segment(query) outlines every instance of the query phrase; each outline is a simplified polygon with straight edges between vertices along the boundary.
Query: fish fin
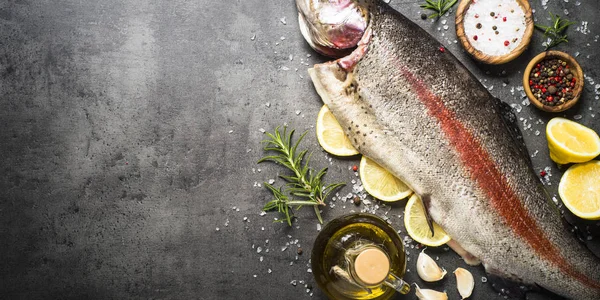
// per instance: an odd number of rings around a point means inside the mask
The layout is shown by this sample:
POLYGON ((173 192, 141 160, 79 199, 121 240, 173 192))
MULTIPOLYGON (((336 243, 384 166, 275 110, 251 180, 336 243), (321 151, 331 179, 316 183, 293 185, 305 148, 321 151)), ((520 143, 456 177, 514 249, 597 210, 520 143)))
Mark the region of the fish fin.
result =
POLYGON ((513 298, 522 299, 526 299, 528 293, 532 292, 534 289, 534 287, 530 285, 526 285, 516 279, 510 279, 508 275, 504 275, 488 268, 486 268, 487 278, 488 276, 488 282, 490 282, 493 289, 497 292, 503 295, 513 298))
POLYGON ((429 208, 431 199, 429 194, 425 194, 419 198, 421 201, 424 208, 424 211, 427 223, 431 233, 432 238, 435 235, 433 223, 433 221, 430 214, 428 210, 429 208))
POLYGON ((481 262, 478 258, 467 251, 457 242, 455 240, 451 240, 446 244, 455 251, 458 255, 462 257, 465 262, 469 265, 474 266, 481 264, 481 262))
POLYGON ((550 300, 566 300, 568 299, 558 295, 557 295, 536 283, 534 283, 535 287, 532 291, 527 293, 527 300, 535 300, 539 299, 550 300))
POLYGON ((514 141, 518 145, 518 149, 521 154, 528 158, 527 161, 532 168, 532 165, 528 151, 528 150, 524 141, 523 136, 518 124, 517 118, 512 107, 508 104, 502 101, 497 98, 493 98, 495 105, 499 111, 504 124, 509 131, 511 136, 514 141))

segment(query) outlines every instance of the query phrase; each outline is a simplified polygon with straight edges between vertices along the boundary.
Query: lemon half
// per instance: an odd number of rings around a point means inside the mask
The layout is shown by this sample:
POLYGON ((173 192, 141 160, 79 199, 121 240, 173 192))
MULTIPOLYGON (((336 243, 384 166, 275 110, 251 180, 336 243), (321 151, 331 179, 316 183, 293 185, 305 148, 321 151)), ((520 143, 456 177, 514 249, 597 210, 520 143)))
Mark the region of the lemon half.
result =
POLYGON ((341 126, 326 105, 323 105, 317 117, 316 132, 318 141, 322 148, 329 153, 338 156, 352 156, 360 153, 353 147, 353 146, 341 126))
POLYGON ((600 137, 593 130, 578 123, 564 118, 556 117, 549 121, 546 128, 546 135, 548 140, 548 144, 551 159, 557 163, 561 164, 574 163, 580 163, 589 161, 600 154, 600 137))
POLYGON ((558 190, 561 198, 566 207, 574 214, 584 219, 592 220, 596 220, 600 219, 600 161, 594 160, 585 163, 573 165, 564 173, 560 181, 558 190))
POLYGON ((359 173, 364 189, 372 196, 383 201, 397 201, 409 196, 412 192, 408 186, 385 169, 372 160, 364 156, 361 159, 359 173))
POLYGON ((405 227, 411 238, 420 243, 428 246, 435 247, 440 246, 446 243, 451 239, 447 234, 437 223, 433 222, 434 234, 432 237, 425 214, 425 210, 421 201, 416 194, 413 194, 408 201, 405 209, 404 218, 405 227))

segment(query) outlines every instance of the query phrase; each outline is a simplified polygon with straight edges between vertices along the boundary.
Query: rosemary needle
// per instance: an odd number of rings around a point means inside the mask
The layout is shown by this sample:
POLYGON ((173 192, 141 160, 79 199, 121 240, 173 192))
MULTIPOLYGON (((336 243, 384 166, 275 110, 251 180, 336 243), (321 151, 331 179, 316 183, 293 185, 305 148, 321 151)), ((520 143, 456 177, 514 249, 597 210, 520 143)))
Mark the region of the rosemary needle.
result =
POLYGON ((431 10, 435 11, 436 12, 430 15, 429 14, 429 18, 438 18, 442 16, 453 6, 454 6, 457 1, 458 0, 426 0, 425 3, 420 5, 420 7, 431 10))
POLYGON ((550 12, 549 13, 551 17, 552 25, 550 26, 538 25, 537 23, 535 26, 538 30, 544 31, 544 36, 548 39, 545 43, 546 50, 547 50, 563 42, 568 42, 566 31, 569 26, 576 23, 560 17, 559 15, 555 15, 550 12))
POLYGON ((264 183, 265 187, 272 193, 274 198, 263 207, 264 211, 276 210, 284 215, 289 226, 291 226, 291 220, 294 214, 293 213, 292 207, 300 208, 305 205, 309 206, 313 206, 315 213, 320 223, 324 223, 319 210, 319 206, 325 206, 325 201, 329 194, 336 189, 344 185, 344 183, 337 183, 326 185, 321 181, 327 172, 327 168, 322 169, 315 174, 315 171, 309 167, 310 153, 307 157, 308 150, 298 151, 298 146, 306 134, 306 132, 299 137, 296 142, 293 142, 293 135, 295 130, 288 131, 284 125, 282 133, 278 126, 273 133, 267 132, 268 139, 263 140, 264 151, 274 153, 261 158, 258 162, 270 161, 275 162, 285 167, 294 173, 291 175, 279 175, 287 182, 284 186, 277 188, 268 183, 264 183))

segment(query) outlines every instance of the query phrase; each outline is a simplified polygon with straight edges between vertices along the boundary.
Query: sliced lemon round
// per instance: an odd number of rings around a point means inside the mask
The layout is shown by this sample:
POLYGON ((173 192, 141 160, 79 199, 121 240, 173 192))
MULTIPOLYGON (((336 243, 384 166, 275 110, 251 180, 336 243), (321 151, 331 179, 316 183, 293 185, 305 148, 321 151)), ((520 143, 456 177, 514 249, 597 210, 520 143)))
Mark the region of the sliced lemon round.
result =
POLYGON ((591 129, 573 121, 559 117, 555 117, 549 121, 546 127, 546 133, 551 159, 557 163, 561 164, 586 162, 600 155, 600 138, 597 133, 591 129))
POLYGON ((566 207, 574 214, 581 218, 591 220, 600 220, 600 161, 594 160, 585 163, 573 165, 564 173, 560 181, 558 190, 561 198, 566 207))
POLYGON ((361 181, 365 190, 372 196, 383 201, 397 201, 409 196, 412 192, 408 186, 385 169, 372 160, 362 155, 359 171, 361 181))
POLYGON ((338 156, 351 156, 359 153, 353 146, 341 126, 326 105, 323 105, 318 115, 316 127, 316 133, 319 144, 323 147, 324 150, 331 154, 338 156))
POLYGON ((428 246, 435 247, 440 246, 450 241, 450 237, 446 233, 437 223, 433 222, 434 235, 432 236, 425 214, 425 210, 421 201, 416 194, 413 194, 408 201, 404 213, 404 221, 406 229, 411 238, 420 243, 428 246))

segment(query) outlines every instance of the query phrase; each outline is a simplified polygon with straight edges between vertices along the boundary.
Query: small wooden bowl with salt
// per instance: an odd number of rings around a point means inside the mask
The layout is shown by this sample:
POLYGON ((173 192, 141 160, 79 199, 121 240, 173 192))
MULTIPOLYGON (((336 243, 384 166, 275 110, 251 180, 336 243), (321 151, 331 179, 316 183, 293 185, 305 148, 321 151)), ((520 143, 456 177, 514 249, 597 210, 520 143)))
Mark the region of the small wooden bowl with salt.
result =
POLYGON ((457 9, 455 22, 456 26, 456 34, 462 45, 469 54, 477 60, 487 64, 503 64, 513 60, 525 51, 529 44, 534 30, 534 25, 531 7, 527 0, 496 0, 492 1, 476 0, 461 0, 457 9))

